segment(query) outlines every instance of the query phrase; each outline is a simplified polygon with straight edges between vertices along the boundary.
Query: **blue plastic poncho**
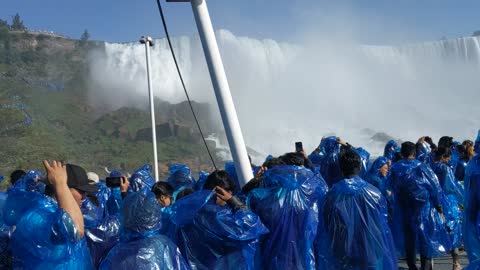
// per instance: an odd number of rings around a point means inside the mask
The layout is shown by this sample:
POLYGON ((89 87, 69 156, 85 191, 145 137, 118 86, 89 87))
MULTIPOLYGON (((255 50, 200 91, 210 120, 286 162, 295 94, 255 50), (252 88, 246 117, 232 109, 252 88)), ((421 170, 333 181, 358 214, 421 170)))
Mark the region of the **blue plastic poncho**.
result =
POLYGON ((121 172, 115 169, 113 169, 109 174, 110 177, 121 177, 125 175, 121 172))
POLYGON ((464 216, 463 231, 465 248, 470 262, 480 259, 480 155, 477 155, 470 160, 467 167, 465 177, 465 195, 464 216))
POLYGON ((13 186, 13 187, 17 189, 31 192, 35 192, 44 193, 46 185, 42 182, 40 181, 43 177, 43 175, 39 172, 35 170, 29 170, 23 177, 17 180, 13 186))
POLYGON ((236 170, 234 163, 235 162, 229 161, 225 163, 225 170, 231 179, 235 183, 236 189, 234 189, 238 191, 241 190, 241 187, 236 170))
POLYGON ((191 175, 191 172, 189 167, 183 164, 174 164, 170 166, 169 170, 170 174, 167 180, 167 182, 175 189, 173 190, 177 190, 181 188, 194 188, 195 182, 191 175))
POLYGON ((395 157, 395 153, 400 151, 400 147, 398 145, 394 140, 389 140, 385 146, 384 150, 384 154, 383 156, 387 158, 393 162, 396 162, 395 157))
POLYGON ((99 269, 131 270, 134 269, 189 269, 179 250, 172 241, 165 236, 157 234, 161 227, 161 208, 156 199, 155 195, 147 189, 142 190, 131 194, 126 197, 121 211, 122 229, 122 240, 115 246, 110 251, 106 257, 102 262, 99 269))
POLYGON ((331 136, 323 139, 320 146, 320 151, 322 156, 320 164, 320 174, 325 180, 329 187, 333 185, 336 182, 343 178, 339 166, 339 161, 340 147, 335 136, 331 136))
POLYGON ((105 204, 104 215, 103 219, 99 220, 94 226, 86 226, 85 230, 85 234, 90 253, 95 267, 98 268, 102 259, 106 256, 109 251, 120 239, 120 212, 122 201, 120 187, 110 189, 109 187, 110 195, 105 204))
POLYGON ((327 236, 329 254, 327 257, 327 269, 359 269, 398 269, 398 264, 393 239, 387 221, 387 207, 386 202, 378 189, 369 184, 358 177, 350 179, 345 179, 333 185, 326 197, 323 212, 327 236))
POLYGON ((96 206, 87 198, 86 198, 82 200, 82 203, 80 207, 84 220, 84 224, 86 228, 91 227, 95 227, 103 218, 103 209, 100 208, 96 206))
MULTIPOLYGON (((308 157, 308 158, 314 165, 318 165, 318 167, 321 163, 321 159, 323 158, 323 153, 318 151, 319 150, 314 150, 308 157)), ((319 148, 320 150, 320 145, 319 148)), ((321 146, 321 143, 320 144, 321 146)))
POLYGON ((366 181, 381 190, 381 191, 384 190, 385 184, 386 179, 387 181, 387 177, 380 174, 379 169, 383 167, 384 165, 389 164, 390 160, 386 157, 378 157, 373 163, 369 170, 367 175, 365 178, 366 181))
POLYGON ((259 215, 263 222, 270 232, 263 240, 261 244, 259 269, 315 269, 315 259, 324 263, 323 245, 317 237, 317 230, 319 226, 319 217, 318 204, 322 202, 328 189, 325 182, 318 174, 314 174, 311 170, 301 167, 284 165, 274 167, 265 172, 263 183, 265 187, 252 190, 249 194, 248 203, 253 212, 259 215))
POLYGON ((118 214, 107 216, 94 227, 86 228, 85 235, 94 266, 98 268, 103 258, 107 255, 111 248, 119 242, 120 238, 120 218, 118 214))
POLYGON ((470 261, 467 267, 463 268, 463 270, 480 270, 480 259, 474 261, 470 261))
POLYGON ((430 165, 433 161, 432 153, 430 145, 426 142, 425 142, 419 147, 417 147, 416 158, 419 161, 426 164, 430 165))
POLYGON ((457 163, 457 165, 455 169, 455 174, 454 172, 455 178, 459 181, 464 181, 465 176, 465 172, 468 162, 462 159, 460 159, 457 163))
POLYGON ((93 267, 86 243, 84 238, 80 240, 78 234, 77 230, 70 216, 63 209, 58 207, 55 201, 40 194, 36 193, 21 191, 13 188, 8 191, 8 198, 4 210, 4 214, 7 222, 15 222, 11 224, 17 226, 12 236, 12 254, 14 258, 13 269, 93 269, 93 267))
POLYGON ((144 188, 151 190, 153 186, 155 183, 155 179, 152 177, 151 172, 151 167, 148 165, 144 165, 136 171, 132 175, 129 180, 130 184, 129 187, 129 192, 135 192, 139 191, 144 188))
POLYGON ((199 173, 199 177, 195 185, 194 189, 198 191, 198 190, 202 190, 207 178, 208 178, 209 174, 209 173, 202 171, 200 172, 199 173))
POLYGON ((474 144, 474 151, 478 154, 480 154, 480 131, 479 129, 477 136, 477 137, 474 144))
POLYGON ((8 196, 5 192, 0 192, 0 269, 11 269, 11 260, 10 239, 13 232, 13 227, 9 226, 4 223, 3 214, 3 209, 8 196))
POLYGON ((120 188, 116 187, 111 189, 111 194, 107 201, 106 206, 106 213, 109 215, 117 214, 120 213, 120 208, 121 210, 123 200, 122 200, 120 188))
POLYGON ((359 174, 360 177, 365 177, 368 172, 370 161, 370 153, 364 149, 360 147, 359 148, 355 148, 354 150, 360 157, 362 162, 361 166, 361 170, 359 174))
POLYGON ((462 231, 461 224, 462 220, 461 205, 463 205, 464 197, 464 188, 455 178, 451 169, 448 165, 440 162, 436 162, 431 166, 437 177, 445 195, 443 203, 443 208, 446 221, 447 230, 451 239, 453 248, 459 248, 462 244, 462 231))
POLYGON ((451 149, 451 157, 448 163, 448 166, 453 170, 455 170, 460 159, 460 154, 457 150, 456 147, 452 146, 451 149))
POLYGON ((99 182, 95 184, 98 188, 99 188, 96 194, 95 193, 99 206, 97 206, 103 210, 101 211, 105 211, 106 207, 106 204, 111 194, 111 192, 110 188, 107 187, 105 182, 99 182))
POLYGON ((424 256, 430 258, 442 255, 451 250, 451 242, 445 227, 436 209, 442 205, 444 195, 435 173, 425 164, 417 160, 402 160, 392 165, 390 179, 394 193, 395 203, 393 216, 392 229, 398 254, 404 254, 404 227, 406 226, 412 230, 418 238, 419 249, 424 256))
POLYGON ((173 213, 172 218, 173 222, 176 226, 176 234, 172 237, 176 242, 187 261, 192 269, 256 269, 254 259, 260 236, 268 232, 258 216, 251 211, 246 209, 240 209, 235 212, 228 206, 220 206, 215 203, 216 197, 212 191, 205 190, 194 193, 182 198, 173 205, 173 213))
POLYGON ((383 167, 386 164, 388 164, 392 161, 386 157, 382 156, 377 158, 373 163, 365 179, 366 181, 379 189, 386 200, 388 209, 389 222, 391 222, 391 216, 392 218, 394 204, 395 204, 390 181, 388 175, 384 176, 380 173, 379 169, 383 167))

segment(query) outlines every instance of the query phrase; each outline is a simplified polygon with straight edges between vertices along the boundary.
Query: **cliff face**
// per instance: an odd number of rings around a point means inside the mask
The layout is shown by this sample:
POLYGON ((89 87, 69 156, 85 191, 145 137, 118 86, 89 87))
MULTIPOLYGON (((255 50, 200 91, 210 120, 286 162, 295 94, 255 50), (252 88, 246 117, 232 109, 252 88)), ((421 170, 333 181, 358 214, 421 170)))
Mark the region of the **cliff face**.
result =
POLYGON ((56 53, 64 53, 73 51, 78 45, 78 41, 64 37, 52 34, 37 32, 25 32, 11 31, 10 34, 13 41, 13 45, 15 49, 21 52, 28 51, 42 51, 47 54, 52 55, 56 53))
MULTIPOLYGON (((2 32, 0 36, 0 143, 0 175, 6 175, 16 168, 28 169, 33 168, 41 168, 42 159, 60 159, 83 165, 87 170, 100 171, 102 167, 117 168, 130 172, 146 163, 152 163, 150 117, 148 111, 125 107, 114 111, 102 111, 90 105, 87 96, 89 73, 88 56, 91 49, 102 49, 104 42, 90 42, 83 44, 77 40, 71 39, 53 34, 34 32, 2 32)), ((156 99, 159 164, 163 173, 167 173, 168 164, 175 162, 183 162, 191 165, 193 170, 207 169, 211 166, 187 103, 172 104, 156 99)), ((193 103, 206 135, 215 132, 217 124, 211 121, 209 104, 193 103)))

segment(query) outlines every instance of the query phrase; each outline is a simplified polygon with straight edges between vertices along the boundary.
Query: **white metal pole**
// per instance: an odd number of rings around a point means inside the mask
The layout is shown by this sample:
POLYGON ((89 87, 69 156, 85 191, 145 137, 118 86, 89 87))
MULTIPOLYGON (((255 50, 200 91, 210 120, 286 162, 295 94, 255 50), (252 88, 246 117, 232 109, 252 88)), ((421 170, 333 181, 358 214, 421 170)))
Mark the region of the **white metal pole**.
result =
POLYGON ((235 165, 241 186, 245 185, 248 181, 252 179, 253 175, 244 140, 233 101, 219 50, 207 7, 206 0, 191 0, 192 7, 203 48, 220 112, 225 130, 230 149, 235 165))
POLYGON ((145 44, 146 60, 147 76, 149 96, 151 121, 152 131, 153 155, 154 157, 153 162, 155 181, 157 182, 159 181, 158 164, 157 150, 156 129, 155 113, 154 106, 154 98, 150 73, 151 68, 150 61, 150 47, 154 45, 151 37, 147 36, 142 36, 139 43, 145 44))

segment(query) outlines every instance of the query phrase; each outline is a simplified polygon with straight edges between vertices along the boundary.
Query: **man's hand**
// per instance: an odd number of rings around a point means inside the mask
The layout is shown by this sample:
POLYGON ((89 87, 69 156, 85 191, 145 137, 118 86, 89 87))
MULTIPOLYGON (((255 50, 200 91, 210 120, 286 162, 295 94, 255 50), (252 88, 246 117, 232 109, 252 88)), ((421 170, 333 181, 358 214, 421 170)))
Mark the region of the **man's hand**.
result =
POLYGON ((215 190, 217 197, 226 202, 232 198, 233 197, 231 193, 230 193, 224 189, 216 185, 215 190))
POLYGON ((255 178, 260 178, 264 173, 267 169, 267 167, 263 167, 263 165, 257 172, 255 175, 255 178))
POLYGON ((61 161, 57 161, 53 160, 50 164, 47 160, 44 160, 43 163, 47 171, 48 179, 49 183, 56 187, 63 185, 67 186, 67 174, 65 165, 60 162, 61 161))
POLYGON ((425 141, 425 137, 420 137, 417 142, 418 143, 423 144, 425 141))
POLYGON ((122 193, 126 192, 128 191, 129 183, 128 178, 124 176, 121 177, 120 188, 122 193))

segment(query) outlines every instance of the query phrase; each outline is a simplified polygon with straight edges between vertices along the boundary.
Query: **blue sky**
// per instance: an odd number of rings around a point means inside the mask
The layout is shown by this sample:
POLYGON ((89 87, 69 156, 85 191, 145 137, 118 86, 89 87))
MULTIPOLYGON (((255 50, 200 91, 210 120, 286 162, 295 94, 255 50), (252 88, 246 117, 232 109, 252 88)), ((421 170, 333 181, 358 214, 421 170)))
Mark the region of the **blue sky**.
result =
MULTIPOLYGON (((480 29, 480 21, 477 14, 480 9, 480 1, 475 0, 293 0, 207 0, 215 29, 227 29, 238 35, 294 42, 306 29, 319 35, 327 36, 332 34, 328 29, 341 33, 354 34, 360 42, 374 44, 435 40, 444 37, 451 38, 470 35, 475 30, 480 29)), ((0 11, 0 18, 9 20, 18 11, 27 26, 32 29, 52 30, 78 39, 84 29, 88 29, 93 39, 120 42, 136 40, 142 35, 147 34, 156 37, 164 37, 155 0, 84 0, 80 1, 48 0, 37 1, 31 0, 3 0, 0 11)), ((193 34, 196 30, 189 3, 167 3, 163 1, 172 35, 193 34)))

